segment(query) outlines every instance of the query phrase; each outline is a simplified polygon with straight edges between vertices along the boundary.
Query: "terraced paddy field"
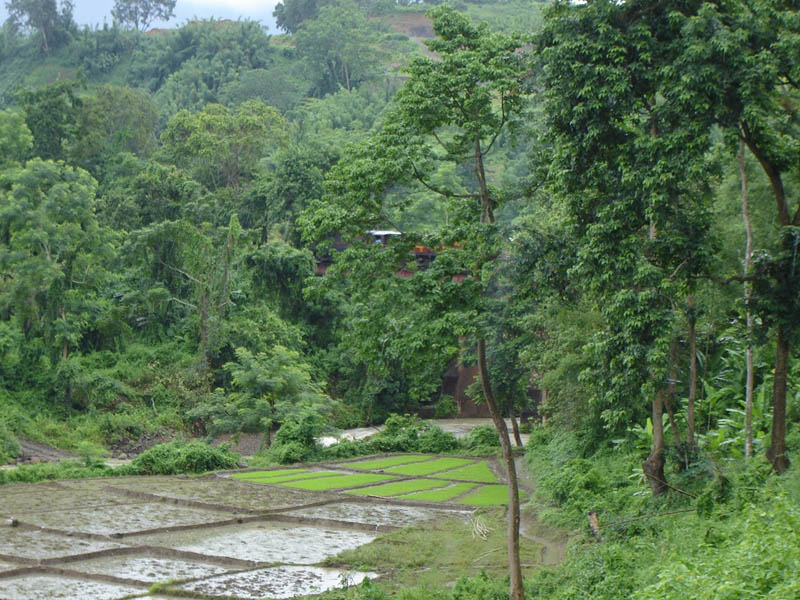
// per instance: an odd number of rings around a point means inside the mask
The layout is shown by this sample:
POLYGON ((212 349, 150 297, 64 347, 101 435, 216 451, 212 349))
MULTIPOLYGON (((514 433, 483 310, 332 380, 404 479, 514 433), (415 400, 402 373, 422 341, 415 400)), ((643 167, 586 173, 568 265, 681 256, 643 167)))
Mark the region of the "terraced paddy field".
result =
MULTIPOLYGON (((399 571, 389 558, 368 549, 385 538, 384 547, 397 547, 392 532, 421 531, 429 547, 432 530, 448 541, 456 532, 468 539, 475 507, 504 505, 508 492, 492 460, 414 455, 395 455, 330 464, 212 474, 201 477, 147 477, 64 481, 0 487, 0 599, 29 600, 56 598, 106 599, 204 597, 239 599, 300 597, 336 587, 345 579, 351 583, 399 571), (351 571, 349 565, 375 564, 374 571, 351 571), (353 555, 352 562, 338 557, 353 555)), ((471 563, 458 566, 469 574, 471 563)))

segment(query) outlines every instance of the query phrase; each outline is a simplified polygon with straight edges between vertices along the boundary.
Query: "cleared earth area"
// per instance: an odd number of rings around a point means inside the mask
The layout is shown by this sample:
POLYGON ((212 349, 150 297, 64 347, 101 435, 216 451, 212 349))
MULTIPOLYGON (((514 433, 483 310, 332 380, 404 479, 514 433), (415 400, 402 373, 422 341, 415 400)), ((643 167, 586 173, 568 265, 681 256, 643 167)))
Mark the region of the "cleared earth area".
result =
POLYGON ((90 598, 102 599, 190 597, 244 599, 257 598, 292 598, 316 593, 386 573, 350 571, 332 557, 354 551, 403 528, 454 520, 469 522, 477 506, 503 503, 505 489, 494 460, 395 455, 332 464, 221 473, 199 477, 151 477, 75 480, 0 487, 0 595, 1 599, 90 598))

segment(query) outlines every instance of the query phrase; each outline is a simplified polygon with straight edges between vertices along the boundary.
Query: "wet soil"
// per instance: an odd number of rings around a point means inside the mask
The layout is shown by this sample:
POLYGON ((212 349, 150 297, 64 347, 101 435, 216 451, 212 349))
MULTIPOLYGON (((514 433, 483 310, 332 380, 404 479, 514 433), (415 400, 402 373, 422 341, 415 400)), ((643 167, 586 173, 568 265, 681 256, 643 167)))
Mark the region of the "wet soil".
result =
POLYGON ((41 462, 59 462, 63 460, 76 460, 81 457, 64 450, 58 449, 46 444, 29 440, 21 437, 18 441, 20 445, 20 453, 15 462, 17 464, 29 464, 41 462))

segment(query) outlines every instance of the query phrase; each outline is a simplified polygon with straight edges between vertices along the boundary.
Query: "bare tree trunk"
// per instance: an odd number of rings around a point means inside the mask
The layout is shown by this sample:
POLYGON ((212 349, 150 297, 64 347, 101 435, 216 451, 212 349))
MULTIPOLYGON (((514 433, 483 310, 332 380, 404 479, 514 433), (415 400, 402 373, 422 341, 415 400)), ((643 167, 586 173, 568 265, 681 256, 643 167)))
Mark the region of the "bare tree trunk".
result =
POLYGON ((652 404, 652 417, 653 439, 652 446, 650 454, 642 465, 643 471, 647 478, 654 496, 659 496, 667 491, 667 486, 665 481, 664 468, 665 461, 664 452, 664 436, 663 423, 664 397, 667 392, 666 388, 660 386, 655 395, 652 404))
MULTIPOLYGON (((752 422, 754 381, 753 351, 751 340, 754 323, 754 317, 750 310, 750 305, 752 286, 750 282, 744 281, 744 297, 746 312, 746 377, 745 400, 745 457, 748 461, 753 455, 753 426, 752 422)), ((747 176, 744 157, 745 143, 741 142, 740 151, 738 155, 738 163, 741 182, 742 210, 746 236, 746 243, 744 261, 744 277, 748 276, 751 271, 753 234, 749 213, 749 193, 747 176)))
POLYGON ((507 538, 507 544, 510 578, 510 593, 509 600, 524 600, 524 593, 521 569, 519 536, 520 516, 519 490, 514 458, 506 424, 492 392, 486 356, 486 340, 482 338, 477 341, 478 364, 481 383, 484 395, 491 417, 500 437, 503 456, 508 478, 509 500, 509 508, 507 538))
POLYGON ((771 444, 767 451, 767 457, 777 473, 782 475, 788 468, 790 463, 786 451, 786 398, 787 376, 790 348, 790 344, 783 325, 778 325, 776 348, 776 363, 774 375, 773 404, 773 413, 771 439, 771 444))

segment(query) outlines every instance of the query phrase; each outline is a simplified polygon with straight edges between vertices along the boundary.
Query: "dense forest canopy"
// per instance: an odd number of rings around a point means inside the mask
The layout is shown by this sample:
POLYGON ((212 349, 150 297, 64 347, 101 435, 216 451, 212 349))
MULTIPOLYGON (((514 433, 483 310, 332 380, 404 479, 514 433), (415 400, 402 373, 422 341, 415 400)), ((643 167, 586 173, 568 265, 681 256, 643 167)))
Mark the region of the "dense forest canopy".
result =
POLYGON ((256 21, 196 20, 170 30, 148 30, 150 22, 171 15, 175 1, 116 1, 113 25, 78 28, 67 0, 8 0, 0 48, 0 437, 48 430, 50 441, 71 447, 84 437, 100 445, 162 429, 196 435, 271 430, 306 417, 333 428, 381 423, 392 413, 456 414, 457 405, 442 384, 449 366, 478 367, 469 395, 498 416, 530 415, 574 436, 576 458, 619 447, 635 456, 652 495, 668 494, 679 477, 714 478, 714 466, 766 458, 768 471, 786 473, 800 444, 800 362, 796 361, 800 314, 800 6, 795 0, 512 2, 403 3, 378 0, 283 0, 274 11, 281 34, 270 36, 256 21), (369 230, 392 232, 376 245, 369 230))

